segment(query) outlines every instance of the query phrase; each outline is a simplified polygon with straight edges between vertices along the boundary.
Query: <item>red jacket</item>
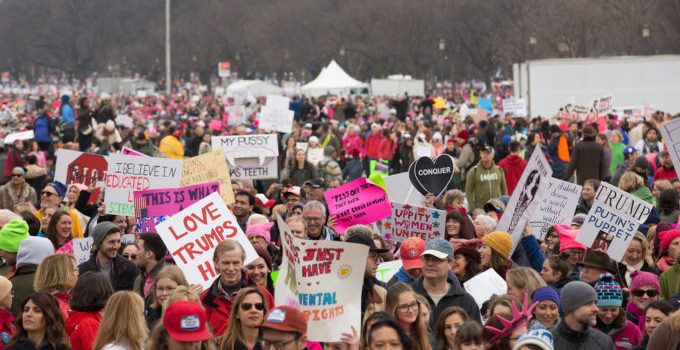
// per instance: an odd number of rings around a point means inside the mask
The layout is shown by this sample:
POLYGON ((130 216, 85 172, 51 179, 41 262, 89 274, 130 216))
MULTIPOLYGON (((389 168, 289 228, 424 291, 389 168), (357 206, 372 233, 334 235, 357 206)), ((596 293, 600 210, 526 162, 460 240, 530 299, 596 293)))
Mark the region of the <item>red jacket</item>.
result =
MULTIPOLYGON (((203 292, 201 296, 202 303, 206 310, 207 319, 213 330, 216 338, 222 335, 227 331, 232 309, 232 298, 226 299, 217 295, 219 277, 209 289, 203 292)), ((274 298, 264 287, 258 285, 244 273, 242 273, 241 288, 252 286, 256 286, 265 295, 265 301, 267 305, 267 309, 273 308, 275 303, 274 298)), ((74 348, 73 350, 78 350, 74 348)))
POLYGON ((68 336, 73 350, 91 350, 95 342, 101 319, 101 312, 90 312, 70 311, 65 326, 66 335, 68 336))
POLYGON ((13 324, 14 318, 11 312, 4 309, 0 308, 0 350, 4 350, 7 346, 11 340, 13 333, 14 335, 15 328, 13 324))
POLYGON ((380 143, 379 146, 378 158, 380 159, 387 160, 392 160, 392 158, 395 152, 397 146, 396 142, 393 141, 388 138, 383 138, 380 143))
POLYGON ((519 156, 515 154, 511 154, 500 161, 498 165, 505 173, 505 178, 508 195, 511 196, 527 165, 528 161, 519 156))
POLYGON ((670 180, 678 177, 673 166, 671 169, 667 169, 663 167, 659 167, 655 172, 653 178, 654 181, 661 180, 670 180))
POLYGON ((379 147, 382 140, 385 138, 383 134, 379 132, 370 134, 366 139, 365 146, 368 157, 372 159, 376 159, 380 158, 380 151, 379 147))
POLYGON ((69 304, 70 294, 61 292, 53 292, 52 295, 57 301, 59 305, 60 311, 65 321, 69 318, 70 305, 69 304))

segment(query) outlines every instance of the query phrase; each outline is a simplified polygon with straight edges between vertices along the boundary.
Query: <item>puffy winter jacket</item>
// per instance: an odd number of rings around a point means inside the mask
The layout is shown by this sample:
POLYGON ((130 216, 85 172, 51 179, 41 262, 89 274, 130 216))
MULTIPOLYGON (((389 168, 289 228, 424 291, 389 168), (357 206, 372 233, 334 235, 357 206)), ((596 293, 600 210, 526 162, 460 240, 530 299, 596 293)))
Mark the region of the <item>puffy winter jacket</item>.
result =
POLYGON ((505 178, 508 195, 512 195, 512 194, 524 171, 528 163, 528 161, 515 154, 510 154, 509 156, 503 159, 499 162, 498 166, 503 169, 505 174, 505 178))
POLYGON ((94 344, 101 320, 101 313, 97 312, 88 312, 70 311, 65 326, 66 335, 68 336, 73 350, 91 350, 94 344))

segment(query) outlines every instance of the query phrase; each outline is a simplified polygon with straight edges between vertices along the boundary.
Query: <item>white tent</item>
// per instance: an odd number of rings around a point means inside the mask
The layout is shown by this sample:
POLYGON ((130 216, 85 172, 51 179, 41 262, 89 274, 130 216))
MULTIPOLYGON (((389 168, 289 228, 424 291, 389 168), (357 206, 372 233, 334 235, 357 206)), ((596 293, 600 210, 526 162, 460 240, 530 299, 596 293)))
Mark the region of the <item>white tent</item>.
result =
POLYGON ((328 66, 324 68, 318 76, 311 82, 301 87, 302 92, 306 95, 311 96, 319 96, 329 94, 344 96, 351 94, 351 89, 360 88, 366 88, 368 85, 353 78, 349 75, 333 60, 328 66))
POLYGON ((226 93, 227 97, 233 97, 238 94, 250 94, 256 97, 270 95, 282 95, 284 90, 280 87, 263 81, 257 80, 240 80, 228 85, 226 93))

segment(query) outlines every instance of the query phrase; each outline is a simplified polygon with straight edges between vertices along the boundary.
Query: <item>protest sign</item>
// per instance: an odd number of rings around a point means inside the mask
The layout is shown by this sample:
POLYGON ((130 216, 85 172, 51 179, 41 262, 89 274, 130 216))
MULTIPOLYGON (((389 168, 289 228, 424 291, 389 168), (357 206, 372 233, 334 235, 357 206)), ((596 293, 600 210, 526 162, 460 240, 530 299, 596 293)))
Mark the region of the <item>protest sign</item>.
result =
POLYGON ((415 205, 422 205, 424 197, 414 186, 410 184, 409 175, 406 171, 402 173, 396 174, 385 177, 382 179, 385 186, 388 197, 391 202, 396 202, 415 205))
POLYGON ((386 283, 390 281, 390 280, 399 270, 403 265, 401 259, 390 261, 380 263, 376 271, 376 278, 382 282, 386 283))
POLYGON ((369 163, 369 170, 370 176, 374 176, 376 174, 381 175, 379 176, 385 177, 389 175, 389 161, 383 160, 384 161, 372 159, 369 163))
POLYGON ((481 109, 485 110, 489 113, 492 113, 493 106, 493 102, 491 98, 479 98, 478 101, 478 105, 479 109, 481 109))
POLYGON ((593 101, 592 108, 591 112, 600 115, 605 115, 613 112, 613 96, 608 96, 602 97, 593 101))
POLYGON ((335 216, 336 220, 335 228, 340 235, 350 226, 357 224, 369 224, 391 216, 391 207, 385 191, 381 188, 362 177, 339 187, 325 192, 324 196, 328 205, 329 213, 335 216))
POLYGON ((228 61, 220 61, 222 62, 218 62, 218 76, 221 77, 229 77, 231 72, 230 71, 230 62, 228 61))
POLYGON ((21 141, 32 140, 34 137, 34 131, 32 130, 27 130, 29 131, 25 131, 8 134, 4 139, 4 144, 11 144, 15 141, 21 141))
POLYGON ((262 107, 259 122, 258 128, 269 131, 276 131, 284 133, 292 133, 292 125, 295 112, 289 109, 290 102, 289 98, 282 96, 268 95, 266 105, 262 107))
POLYGON ((277 159, 279 152, 277 134, 259 134, 257 135, 219 136, 212 136, 211 143, 213 150, 223 150, 229 166, 229 174, 231 179, 239 180, 244 179, 274 179, 278 177, 278 168, 277 159))
POLYGON ((663 141, 668 150, 678 178, 680 178, 680 119, 676 118, 661 125, 660 130, 663 137, 663 141))
POLYGON ((72 239, 73 243, 73 252, 75 260, 77 265, 87 262, 90 258, 91 249, 94 241, 92 237, 88 237, 84 238, 76 238, 72 239))
POLYGON ((442 154, 434 160, 429 157, 423 157, 419 158, 411 164, 408 171, 411 184, 423 195, 431 193, 438 197, 446 190, 454 174, 454 158, 447 154, 442 154))
POLYGON ((139 156, 143 156, 145 157, 148 156, 140 152, 134 150, 130 148, 123 146, 120 152, 122 154, 126 155, 139 156))
POLYGON ((445 231, 446 211, 436 209, 391 202, 392 215, 384 220, 381 233, 385 239, 397 241, 402 241, 410 237, 419 237, 426 241, 429 241, 436 238, 444 238, 445 231))
POLYGON ((324 156, 324 149, 322 148, 308 148, 307 151, 307 160, 311 163, 316 166, 317 165, 323 160, 324 156))
POLYGON ((113 153, 108 156, 108 170, 106 176, 105 204, 107 214, 134 216, 133 191, 163 188, 175 188, 179 186, 182 173, 182 161, 164 158, 133 156, 113 153))
POLYGON ((510 99, 503 99, 503 112, 511 114, 515 117, 525 117, 527 114, 526 102, 522 99, 508 98, 510 99))
POLYGON ((505 211, 497 226, 497 230, 508 232, 513 237, 513 252, 517 245, 525 228, 525 224, 529 218, 535 213, 541 202, 542 197, 547 191, 552 174, 552 170, 543 153, 540 148, 536 148, 531 157, 509 201, 505 211))
POLYGON ((609 256, 617 261, 621 260, 639 225, 645 221, 653 209, 651 204, 610 184, 602 182, 596 194, 594 202, 576 240, 588 247, 605 250, 609 256))
POLYGON ((239 106, 235 105, 233 106, 229 106, 225 107, 225 111, 228 113, 228 117, 227 126, 236 126, 241 125, 246 123, 247 118, 245 108, 244 106, 239 106))
POLYGON ((301 149, 307 152, 308 148, 308 142, 296 142, 296 146, 295 148, 296 150, 301 149))
POLYGON ((190 185, 216 181, 220 183, 220 193, 224 201, 228 205, 234 202, 234 195, 229 174, 229 170, 222 150, 217 150, 184 160, 182 172, 181 186, 186 186, 190 185))
POLYGON ((217 192, 214 192, 158 225, 157 230, 177 265, 183 272, 189 284, 199 284, 206 291, 218 275, 213 262, 213 256, 215 248, 220 242, 226 239, 236 240, 243 247, 246 257, 244 262, 245 266, 259 257, 241 229, 235 218, 217 192))
POLYGON ((121 244, 125 245, 132 244, 134 243, 136 239, 135 234, 129 233, 131 234, 123 234, 121 237, 121 244))
POLYGON ((490 268, 478 274, 471 278, 463 284, 464 289, 475 299, 480 309, 482 308, 482 304, 488 300, 494 295, 502 295, 507 293, 507 286, 506 282, 494 269, 490 268))
POLYGON ((137 228, 140 233, 152 232, 156 232, 156 225, 164 221, 169 217, 181 211, 214 192, 220 193, 220 184, 217 182, 210 182, 201 184, 176 188, 134 191, 134 213, 137 220, 137 228))
POLYGON ((590 108, 586 106, 581 105, 577 105, 572 102, 569 102, 562 106, 555 117, 558 119, 576 120, 575 121, 581 120, 585 120, 590 110, 590 108))
POLYGON ((283 258, 276 284, 275 297, 275 305, 285 305, 299 308, 307 319, 308 330, 307 335, 309 340, 323 342, 339 342, 344 332, 361 328, 361 291, 368 252, 368 247, 364 245, 335 241, 309 241, 294 237, 279 217, 279 224, 283 249, 283 258))
POLYGON ((547 233, 550 227, 556 224, 570 224, 572 219, 582 191, 582 186, 550 177, 546 194, 543 195, 537 213, 532 216, 529 221, 531 228, 531 234, 540 240, 544 240, 547 233))
MULTIPOLYGON (((68 186, 72 184, 83 184, 89 187, 105 180, 106 175, 108 168, 108 161, 106 157, 89 153, 61 149, 56 152, 57 159, 54 176, 55 180, 63 183, 68 186)), ((90 197, 87 203, 92 205, 97 203, 102 191, 101 187, 97 187, 90 193, 90 197)))

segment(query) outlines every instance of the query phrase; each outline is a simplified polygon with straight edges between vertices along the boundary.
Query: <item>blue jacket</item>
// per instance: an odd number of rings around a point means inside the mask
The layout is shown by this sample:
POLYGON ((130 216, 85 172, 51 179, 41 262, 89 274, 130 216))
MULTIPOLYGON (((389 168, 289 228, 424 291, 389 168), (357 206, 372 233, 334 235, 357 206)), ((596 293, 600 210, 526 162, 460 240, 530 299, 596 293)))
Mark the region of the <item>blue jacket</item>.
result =
POLYGON ((62 107, 61 112, 61 118, 60 123, 62 124, 73 123, 75 122, 75 118, 72 107, 68 104, 67 104, 62 107))
POLYGON ((553 137, 547 146, 548 153, 551 161, 551 167, 553 171, 553 178, 563 179, 566 174, 567 168, 567 163, 560 159, 558 153, 559 137, 553 137))
POLYGON ((540 273, 545 257, 541 251, 537 239, 532 235, 530 235, 521 239, 520 243, 517 247, 511 258, 517 265, 530 267, 540 273))
POLYGON ((50 134, 50 122, 49 118, 47 114, 43 113, 35 120, 33 125, 34 133, 34 137, 35 141, 40 142, 52 142, 50 134))

